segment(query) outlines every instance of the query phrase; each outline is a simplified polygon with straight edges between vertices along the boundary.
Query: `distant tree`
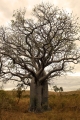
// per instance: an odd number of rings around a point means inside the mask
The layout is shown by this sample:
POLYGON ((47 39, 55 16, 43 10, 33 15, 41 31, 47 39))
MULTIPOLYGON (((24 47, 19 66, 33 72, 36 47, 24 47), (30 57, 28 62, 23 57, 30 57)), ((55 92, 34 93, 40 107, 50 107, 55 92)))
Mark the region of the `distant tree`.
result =
POLYGON ((54 91, 57 92, 62 92, 63 91, 63 87, 57 87, 56 85, 54 86, 53 87, 54 91))
POLYGON ((59 91, 59 89, 56 85, 54 86, 53 87, 54 91, 57 92, 59 91))
POLYGON ((42 106, 46 105, 46 109, 48 109, 48 81, 57 76, 61 76, 64 73, 71 70, 70 64, 68 63, 72 63, 76 64, 79 62, 80 58, 80 51, 76 46, 76 41, 79 40, 79 26, 76 19, 71 15, 67 13, 63 10, 60 10, 59 8, 47 3, 45 4, 42 3, 33 8, 33 13, 34 19, 26 19, 25 16, 25 10, 21 11, 18 10, 14 12, 13 17, 15 18, 11 21, 11 25, 9 28, 5 28, 1 27, 0 30, 0 52, 1 60, 0 58, 1 65, 0 70, 1 68, 0 77, 1 75, 1 80, 7 81, 9 80, 13 80, 18 81, 19 84, 23 84, 26 86, 30 85, 30 111, 40 111, 45 108, 42 106))
POLYGON ((63 87, 61 87, 59 88, 61 92, 63 91, 63 87))

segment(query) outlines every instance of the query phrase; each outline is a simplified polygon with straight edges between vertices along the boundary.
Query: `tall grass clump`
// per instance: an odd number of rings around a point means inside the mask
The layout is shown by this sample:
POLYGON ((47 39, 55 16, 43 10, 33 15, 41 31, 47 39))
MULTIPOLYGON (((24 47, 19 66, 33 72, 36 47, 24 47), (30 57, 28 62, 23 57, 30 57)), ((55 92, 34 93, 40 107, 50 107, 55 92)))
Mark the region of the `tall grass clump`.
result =
POLYGON ((15 101, 9 94, 8 95, 6 91, 2 90, 0 90, 0 115, 2 111, 5 110, 12 110, 15 106, 15 101))

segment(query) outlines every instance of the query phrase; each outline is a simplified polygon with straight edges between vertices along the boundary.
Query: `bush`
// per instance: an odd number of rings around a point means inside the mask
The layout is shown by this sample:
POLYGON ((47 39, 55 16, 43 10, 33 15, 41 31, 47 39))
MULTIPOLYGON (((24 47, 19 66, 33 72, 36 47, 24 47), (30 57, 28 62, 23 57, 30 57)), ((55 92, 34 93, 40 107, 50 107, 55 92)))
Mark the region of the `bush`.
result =
POLYGON ((17 89, 17 93, 16 96, 18 99, 17 103, 19 103, 20 100, 22 96, 22 94, 24 90, 21 90, 23 89, 19 86, 17 89))

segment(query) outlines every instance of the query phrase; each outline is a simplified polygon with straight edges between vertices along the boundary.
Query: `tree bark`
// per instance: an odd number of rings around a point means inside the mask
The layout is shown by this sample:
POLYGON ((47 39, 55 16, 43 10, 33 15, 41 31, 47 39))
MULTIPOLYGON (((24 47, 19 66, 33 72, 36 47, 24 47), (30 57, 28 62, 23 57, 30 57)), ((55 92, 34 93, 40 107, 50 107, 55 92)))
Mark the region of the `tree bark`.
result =
MULTIPOLYGON (((38 82, 35 82, 35 78, 33 78, 30 85, 30 111, 42 112, 40 111, 44 110, 48 110, 48 106, 49 108, 48 103, 48 84, 47 80, 42 81, 44 82, 39 82, 39 80, 36 81, 38 82)), ((45 73, 44 73, 41 75, 45 75, 45 73)))
POLYGON ((42 106, 44 110, 48 110, 48 82, 45 80, 42 85, 42 106))
POLYGON ((30 111, 35 111, 36 107, 36 86, 34 78, 31 80, 30 89, 30 111))
POLYGON ((40 112, 42 108, 41 104, 42 100, 42 95, 41 93, 42 87, 41 85, 38 80, 36 84, 34 79, 32 79, 30 87, 30 111, 36 112, 34 111, 39 112, 40 112))
POLYGON ((42 87, 39 81, 37 81, 36 88, 36 110, 37 112, 41 112, 42 110, 42 103, 41 105, 42 101, 42 96, 41 91, 42 93, 42 87))

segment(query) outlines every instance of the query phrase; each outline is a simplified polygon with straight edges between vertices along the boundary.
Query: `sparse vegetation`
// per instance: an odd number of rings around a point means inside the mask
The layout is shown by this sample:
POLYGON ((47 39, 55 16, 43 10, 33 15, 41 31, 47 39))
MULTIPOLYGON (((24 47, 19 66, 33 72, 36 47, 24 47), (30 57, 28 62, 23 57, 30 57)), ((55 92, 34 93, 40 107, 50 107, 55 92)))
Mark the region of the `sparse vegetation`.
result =
POLYGON ((63 88, 61 86, 60 88, 55 85, 56 86, 53 86, 54 91, 57 92, 59 91, 60 92, 64 91, 63 90, 63 88))
MULTIPOLYGON (((0 76, 0 80, 6 83, 8 81, 16 81, 17 84, 25 87, 30 86, 30 111, 34 112, 42 112, 44 109, 45 111, 49 109, 48 97, 48 83, 49 83, 51 79, 53 83, 53 77, 58 77, 63 75, 67 72, 72 71, 72 64, 78 64, 80 61, 80 49, 75 42, 80 40, 80 26, 77 19, 73 14, 69 14, 64 10, 54 6, 53 4, 46 3, 42 3, 37 5, 33 8, 33 10, 31 16, 33 16, 29 19, 26 15, 26 11, 25 9, 21 10, 17 10, 13 12, 13 17, 10 23, 11 23, 7 28, 0 26, 0 76), (71 64, 68 63, 73 63, 71 64)), ((21 91, 18 91, 18 100, 20 100, 21 96, 21 91)))
MULTIPOLYGON (((41 120, 80 120, 80 91, 70 92, 62 92, 62 96, 60 96, 58 92, 56 95, 56 92, 49 92, 49 103, 51 110, 49 111, 44 112, 40 113, 38 113, 32 112, 34 113, 29 112, 28 107, 29 109, 29 105, 30 97, 29 99, 30 92, 28 91, 23 92, 21 99, 19 103, 20 104, 16 104, 17 97, 13 96, 13 92, 11 91, 0 91, 0 101, 2 104, 2 105, 4 104, 4 106, 1 112, 1 116, 0 120, 38 120, 36 119, 41 120), (10 105, 15 107, 12 107, 10 110, 10 105), (8 109, 4 109, 6 108, 6 104, 8 109), (12 99, 13 97, 14 99, 14 100, 12 99), (11 100, 12 102, 12 103, 10 102, 11 100), (7 104, 4 103, 6 103, 7 101, 7 104), (2 102, 1 100, 2 98, 2 102), (12 104, 13 103, 15 104, 12 104)), ((16 93, 17 93, 17 91, 13 91, 16 93)))
POLYGON ((62 90, 63 92, 63 87, 57 87, 56 85, 54 86, 53 87, 53 88, 55 92, 59 92, 61 96, 61 94, 62 90))
POLYGON ((11 95, 7 94, 8 93, 3 90, 0 90, 0 120, 2 120, 2 112, 5 111, 10 111, 14 109, 15 107, 15 99, 13 99, 13 97, 11 95))
POLYGON ((22 96, 22 94, 24 90, 21 90, 23 89, 19 86, 17 89, 17 94, 16 95, 18 99, 17 103, 19 103, 20 100, 22 96))

